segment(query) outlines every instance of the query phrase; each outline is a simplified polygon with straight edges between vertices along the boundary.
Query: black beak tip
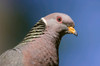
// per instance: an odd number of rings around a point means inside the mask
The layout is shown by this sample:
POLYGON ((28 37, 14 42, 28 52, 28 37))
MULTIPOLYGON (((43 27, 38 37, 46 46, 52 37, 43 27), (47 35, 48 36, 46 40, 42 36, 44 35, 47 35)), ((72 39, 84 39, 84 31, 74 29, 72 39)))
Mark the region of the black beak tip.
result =
POLYGON ((78 33, 76 32, 73 34, 76 36, 78 36, 78 33))

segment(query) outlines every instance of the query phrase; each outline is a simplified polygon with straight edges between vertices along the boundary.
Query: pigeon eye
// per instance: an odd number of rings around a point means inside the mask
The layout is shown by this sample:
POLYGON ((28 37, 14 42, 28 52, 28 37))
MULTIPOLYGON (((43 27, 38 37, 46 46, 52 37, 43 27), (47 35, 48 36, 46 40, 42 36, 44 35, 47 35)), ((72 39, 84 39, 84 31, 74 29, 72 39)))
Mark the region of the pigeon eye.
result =
POLYGON ((58 23, 59 22, 62 23, 62 19, 59 15, 57 18, 58 23))

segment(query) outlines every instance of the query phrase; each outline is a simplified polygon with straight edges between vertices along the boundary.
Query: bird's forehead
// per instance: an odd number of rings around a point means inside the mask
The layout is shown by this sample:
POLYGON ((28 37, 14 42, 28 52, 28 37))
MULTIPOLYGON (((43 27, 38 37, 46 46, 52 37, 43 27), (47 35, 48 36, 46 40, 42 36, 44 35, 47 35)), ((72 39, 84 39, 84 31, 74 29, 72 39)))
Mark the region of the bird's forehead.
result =
POLYGON ((56 19, 58 15, 59 16, 63 18, 61 19, 68 21, 72 21, 72 19, 70 18, 71 17, 66 14, 62 13, 54 13, 50 14, 44 17, 46 20, 51 19, 49 18, 56 19))
MULTIPOLYGON (((47 26, 47 22, 49 22, 51 18, 52 19, 57 19, 57 16, 60 16, 65 24, 69 24, 74 26, 73 19, 72 21, 71 17, 66 14, 62 13, 53 13, 48 15, 44 17, 43 18, 43 22, 44 20, 47 26)), ((52 22, 50 22, 50 23, 51 23, 52 22)))

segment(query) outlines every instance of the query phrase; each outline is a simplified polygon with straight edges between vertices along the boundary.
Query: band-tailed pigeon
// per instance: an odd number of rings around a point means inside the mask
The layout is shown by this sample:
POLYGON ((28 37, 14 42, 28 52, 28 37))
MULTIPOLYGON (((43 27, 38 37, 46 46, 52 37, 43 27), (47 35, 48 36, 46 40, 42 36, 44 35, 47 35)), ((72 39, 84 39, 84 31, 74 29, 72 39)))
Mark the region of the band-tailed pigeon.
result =
POLYGON ((0 66, 58 66, 58 49, 60 41, 63 35, 68 34, 72 34, 77 35, 77 33, 74 28, 74 24, 72 19, 67 15, 62 13, 53 13, 49 15, 47 15, 47 16, 40 19, 34 26, 26 36, 22 42, 17 45, 17 46, 12 49, 8 50, 1 55, 0 58, 0 66))

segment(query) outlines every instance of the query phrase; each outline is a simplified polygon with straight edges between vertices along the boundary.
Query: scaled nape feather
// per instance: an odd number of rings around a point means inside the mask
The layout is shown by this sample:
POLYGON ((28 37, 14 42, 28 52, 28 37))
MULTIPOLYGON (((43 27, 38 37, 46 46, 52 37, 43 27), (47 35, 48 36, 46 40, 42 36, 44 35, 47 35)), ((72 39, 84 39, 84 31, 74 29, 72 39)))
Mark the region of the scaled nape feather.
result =
POLYGON ((44 22, 42 21, 44 20, 39 20, 39 22, 37 22, 34 26, 25 37, 24 40, 20 43, 23 44, 26 42, 34 41, 33 38, 39 38, 39 34, 40 35, 44 34, 44 31, 46 26, 44 22))

